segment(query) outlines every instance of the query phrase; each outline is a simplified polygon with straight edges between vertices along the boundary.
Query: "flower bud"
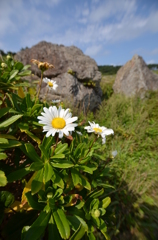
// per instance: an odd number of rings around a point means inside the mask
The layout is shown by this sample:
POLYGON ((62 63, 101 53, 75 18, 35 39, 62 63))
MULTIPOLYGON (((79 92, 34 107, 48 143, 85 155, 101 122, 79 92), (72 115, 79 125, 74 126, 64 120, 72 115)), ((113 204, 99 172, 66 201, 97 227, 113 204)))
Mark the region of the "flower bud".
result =
POLYGON ((3 68, 7 68, 7 64, 5 63, 1 63, 1 67, 3 68))
POLYGON ((100 215, 100 212, 97 208, 96 210, 94 210, 93 214, 97 219, 100 215))
POLYGON ((6 56, 7 60, 11 60, 13 58, 9 55, 6 56))

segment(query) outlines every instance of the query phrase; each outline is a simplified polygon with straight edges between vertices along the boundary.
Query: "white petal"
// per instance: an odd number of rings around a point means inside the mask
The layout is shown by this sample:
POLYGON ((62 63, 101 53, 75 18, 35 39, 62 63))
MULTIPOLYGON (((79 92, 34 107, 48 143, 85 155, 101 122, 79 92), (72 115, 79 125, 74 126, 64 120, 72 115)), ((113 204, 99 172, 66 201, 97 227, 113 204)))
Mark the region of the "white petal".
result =
POLYGON ((79 118, 77 117, 72 117, 74 118, 70 118, 66 120, 66 124, 72 123, 73 122, 77 120, 79 118))
POLYGON ((59 138, 62 138, 63 136, 63 131, 59 131, 59 138))

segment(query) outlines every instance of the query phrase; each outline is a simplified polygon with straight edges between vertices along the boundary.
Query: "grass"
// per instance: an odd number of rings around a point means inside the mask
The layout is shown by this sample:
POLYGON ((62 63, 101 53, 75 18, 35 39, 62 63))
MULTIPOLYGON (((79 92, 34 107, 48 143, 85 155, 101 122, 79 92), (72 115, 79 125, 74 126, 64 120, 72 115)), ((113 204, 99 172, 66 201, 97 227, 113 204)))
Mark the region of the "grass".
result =
POLYGON ((154 239, 158 236, 158 153, 158 92, 147 92, 145 99, 142 100, 137 97, 130 98, 117 94, 113 94, 112 86, 116 76, 112 75, 113 76, 103 76, 101 82, 101 87, 103 91, 103 96, 102 103, 98 111, 94 115, 89 113, 87 116, 88 120, 97 122, 101 125, 113 129, 115 133, 113 137, 107 137, 106 149, 101 147, 100 153, 106 157, 108 157, 113 150, 117 150, 118 154, 109 164, 110 172, 109 182, 115 185, 115 190, 110 193, 114 202, 109 212, 112 210, 116 217, 113 221, 116 227, 111 230, 112 239, 139 239, 143 240, 154 239))

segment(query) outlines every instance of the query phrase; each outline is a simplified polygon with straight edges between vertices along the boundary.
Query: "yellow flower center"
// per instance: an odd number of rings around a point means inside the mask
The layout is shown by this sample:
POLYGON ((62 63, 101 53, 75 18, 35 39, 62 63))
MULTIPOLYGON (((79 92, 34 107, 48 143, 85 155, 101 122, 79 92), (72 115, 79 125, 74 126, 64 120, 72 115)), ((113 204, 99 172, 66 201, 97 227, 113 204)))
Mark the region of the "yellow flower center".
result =
POLYGON ((101 134, 102 130, 99 128, 93 128, 94 131, 99 133, 100 132, 101 134))
POLYGON ((66 123, 64 119, 59 117, 57 117, 52 120, 52 124, 53 128, 58 129, 63 129, 66 125, 66 123))
POLYGON ((53 84, 50 80, 48 83, 49 87, 53 87, 53 84))

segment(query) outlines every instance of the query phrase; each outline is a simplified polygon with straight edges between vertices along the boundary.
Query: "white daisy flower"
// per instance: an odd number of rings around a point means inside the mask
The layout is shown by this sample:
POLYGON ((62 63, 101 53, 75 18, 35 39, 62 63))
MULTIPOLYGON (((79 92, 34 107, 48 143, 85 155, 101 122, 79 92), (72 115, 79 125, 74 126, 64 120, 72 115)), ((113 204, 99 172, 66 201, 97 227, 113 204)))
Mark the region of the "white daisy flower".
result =
POLYGON ((101 136, 102 138, 102 144, 104 144, 106 140, 105 136, 112 134, 114 134, 114 131, 112 129, 108 129, 105 127, 104 126, 100 127, 98 123, 97 125, 95 122, 90 123, 92 122, 89 121, 90 126, 87 126, 83 128, 86 129, 88 133, 94 132, 96 134, 101 136))
POLYGON ((40 116, 36 117, 40 120, 39 123, 46 125, 44 126, 43 127, 43 132, 47 132, 45 137, 49 137, 50 135, 54 136, 56 134, 54 133, 59 133, 59 138, 62 138, 64 133, 67 136, 69 136, 69 132, 75 130, 75 127, 79 124, 74 123, 72 123, 78 119, 78 117, 72 117, 72 115, 69 111, 69 109, 64 110, 61 106, 60 106, 58 110, 56 106, 51 106, 48 108, 44 107, 43 110, 45 111, 40 114, 43 116, 40 116))
POLYGON ((56 81, 51 80, 46 77, 44 79, 43 77, 43 81, 48 84, 47 85, 47 86, 50 90, 54 89, 52 90, 57 90, 55 89, 59 86, 56 84, 56 81))

